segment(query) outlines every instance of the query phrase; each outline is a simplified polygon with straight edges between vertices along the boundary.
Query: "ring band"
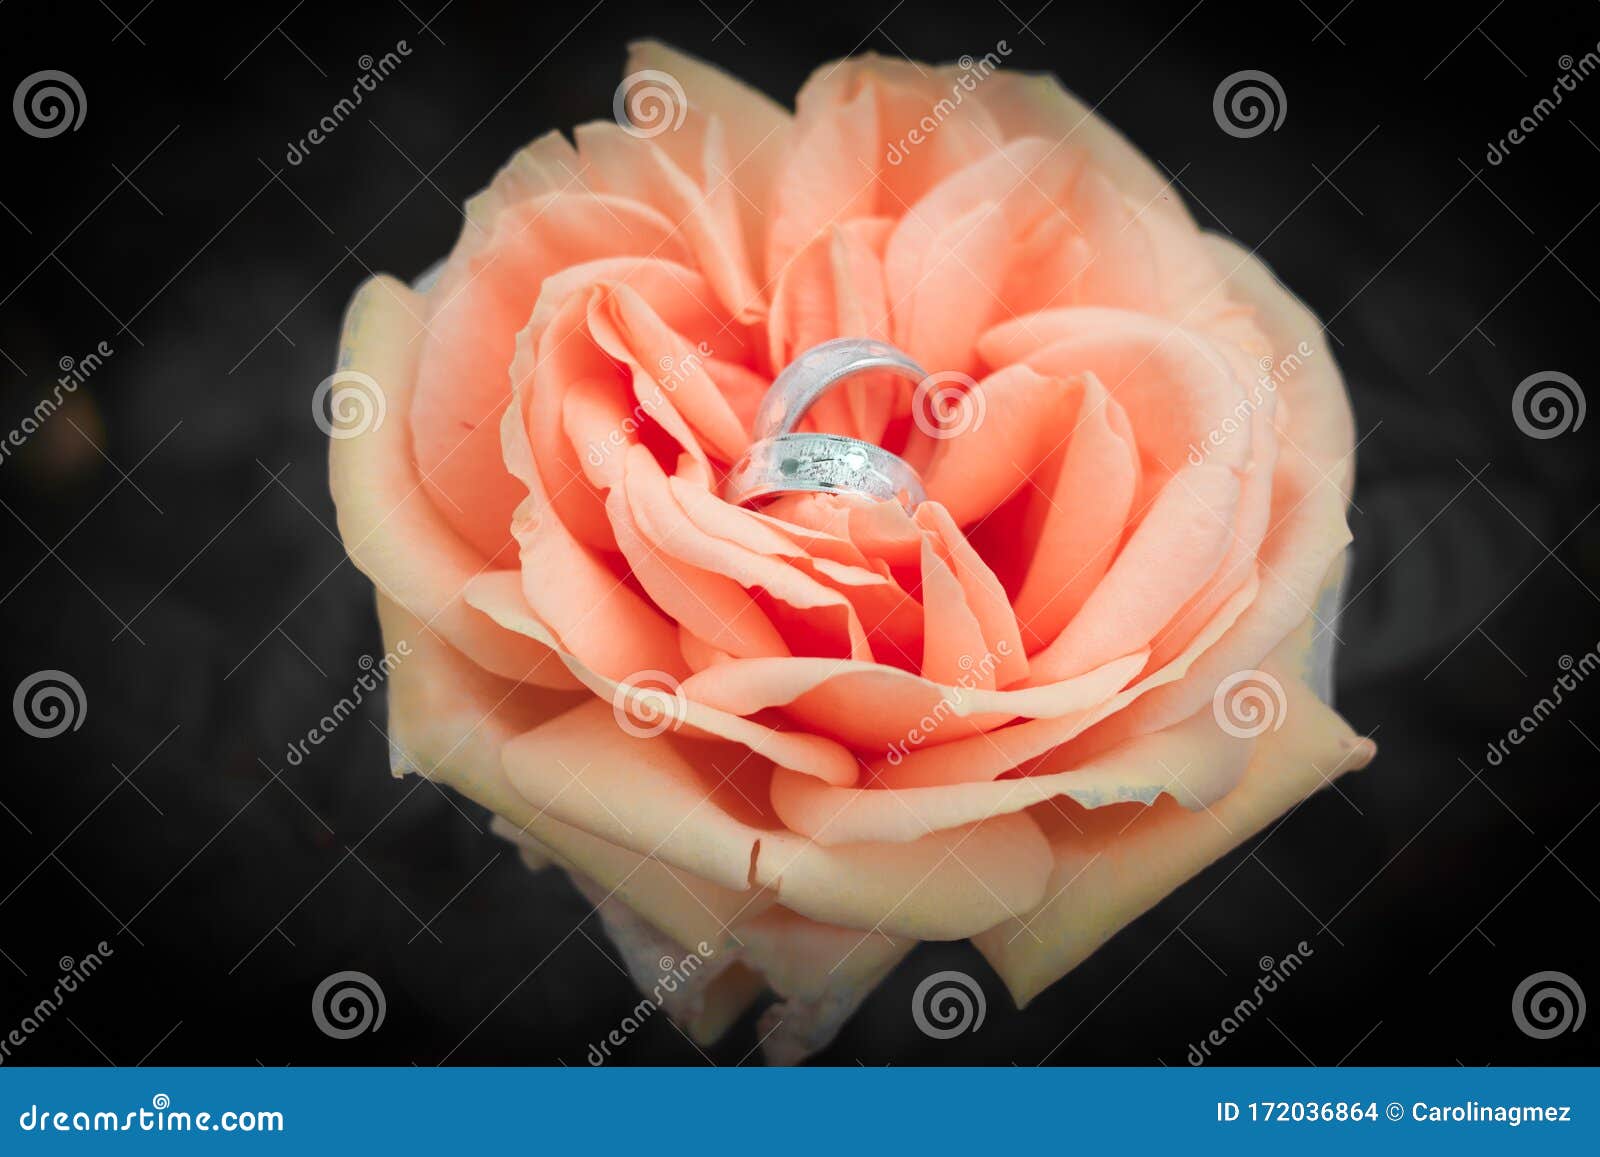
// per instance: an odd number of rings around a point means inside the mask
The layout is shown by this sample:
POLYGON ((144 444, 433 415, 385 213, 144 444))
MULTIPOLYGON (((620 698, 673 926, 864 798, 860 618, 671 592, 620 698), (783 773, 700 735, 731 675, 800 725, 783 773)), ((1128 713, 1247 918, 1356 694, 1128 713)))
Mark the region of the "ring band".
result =
POLYGON ((726 499, 736 505, 750 505, 789 493, 849 493, 879 501, 898 500, 909 509, 926 500, 926 491, 915 469, 902 458, 876 444, 838 434, 795 431, 798 424, 818 399, 835 386, 863 372, 887 371, 918 382, 928 378, 926 371, 903 352, 883 341, 860 338, 842 338, 824 342, 805 351, 779 374, 763 398, 753 422, 753 443, 730 471, 723 486, 726 499))
POLYGON ((848 378, 871 371, 889 371, 913 381, 920 381, 928 377, 928 372, 902 351, 883 341, 861 338, 840 338, 821 343, 805 351, 778 375, 759 407, 753 425, 753 436, 757 441, 791 433, 816 401, 828 391, 848 378))
POLYGON ((842 435, 822 433, 787 433, 755 442, 730 471, 724 490, 729 501, 737 505, 757 503, 787 493, 854 493, 879 501, 897 499, 909 508, 926 500, 926 492, 915 470, 899 456, 872 443, 842 435))

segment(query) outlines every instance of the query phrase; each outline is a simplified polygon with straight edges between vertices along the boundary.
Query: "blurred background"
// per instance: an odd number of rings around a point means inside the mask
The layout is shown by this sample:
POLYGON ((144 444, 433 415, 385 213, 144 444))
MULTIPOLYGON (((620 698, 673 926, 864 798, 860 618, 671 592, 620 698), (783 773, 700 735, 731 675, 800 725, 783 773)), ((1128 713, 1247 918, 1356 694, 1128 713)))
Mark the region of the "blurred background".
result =
MULTIPOLYGON (((47 138, 6 120, 0 205, 0 430, 19 431, 44 398, 61 405, 0 459, 2 691, 45 669, 68 672, 83 688, 82 726, 46 740, 11 725, 0 780, 0 1034, 21 1023, 71 964, 107 943, 104 966, 6 1056, 5 1064, 585 1063, 585 1051, 638 1001, 586 903, 559 873, 528 874, 474 804, 389 778, 381 696, 297 767, 284 754, 381 652, 369 584, 344 560, 326 487, 326 443, 308 403, 331 366, 341 312, 355 286, 375 270, 412 278, 448 250, 462 221, 457 209, 518 146, 542 132, 608 116, 628 39, 652 34, 725 67, 785 103, 818 64, 860 50, 940 62, 1009 46, 1009 66, 1054 71, 1164 168, 1202 223, 1258 251, 1325 322, 1353 395, 1359 429, 1355 559, 1338 663, 1337 704, 1380 757, 1186 885, 1021 1013, 968 945, 921 947, 817 1059, 834 1064, 1174 1064, 1252 991, 1261 957, 1280 959, 1304 939, 1315 954, 1213 1057, 1220 1064, 1542 1064, 1600 1060, 1594 1021, 1545 1040, 1519 1031, 1510 1004, 1524 977, 1553 969, 1598 996, 1600 678, 1581 685, 1502 760, 1487 752, 1600 643, 1597 419, 1576 420, 1596 379, 1600 7, 1469 3, 1402 27, 1389 3, 1304 0, 1297 4, 848 3, 580 1, 577 5, 236 5, 198 25, 185 5, 118 0, 75 5, 13 0, 0 11, 5 91, 44 69, 67 73, 83 92, 83 123, 47 138), (906 1009, 917 982, 944 967, 970 972, 988 994, 983 1028, 946 1042, 921 1034, 906 1009), (388 1000, 382 1030, 340 1041, 319 1032, 307 1007, 318 981, 345 968, 371 974, 388 1000), (1246 140, 1222 132, 1211 108, 1222 79, 1244 69, 1270 73, 1285 93, 1283 124, 1246 140), (410 52, 327 140, 290 164, 290 147, 400 41, 410 52), (1518 383, 1551 371, 1572 379, 1558 433, 1515 418, 1518 383)), ((619 1050, 620 1063, 755 1063, 754 1014, 703 1055, 661 1017, 619 1050)))

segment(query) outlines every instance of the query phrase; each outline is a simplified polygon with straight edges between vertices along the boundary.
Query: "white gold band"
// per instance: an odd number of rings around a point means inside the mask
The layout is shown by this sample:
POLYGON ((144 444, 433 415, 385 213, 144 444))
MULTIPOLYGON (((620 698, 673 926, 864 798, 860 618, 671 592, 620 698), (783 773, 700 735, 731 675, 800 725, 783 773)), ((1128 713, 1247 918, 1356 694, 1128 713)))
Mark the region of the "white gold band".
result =
POLYGON ((843 338, 825 342, 806 350, 777 376, 757 411, 753 426, 754 442, 728 474, 723 493, 729 502, 738 505, 758 503, 788 493, 844 493, 861 495, 877 501, 898 500, 909 509, 927 499, 919 474, 904 459, 876 444, 838 434, 795 431, 797 424, 826 391, 861 373, 885 370, 917 382, 927 378, 927 372, 908 356, 887 343, 870 339, 843 338))
POLYGON ((824 342, 805 351, 777 376, 757 412, 752 431, 754 438, 758 440, 791 433, 816 401, 835 386, 854 376, 873 371, 888 371, 915 382, 928 377, 927 371, 896 347, 875 339, 841 338, 824 342))
POLYGON ((854 493, 879 501, 898 500, 909 508, 926 500, 926 493, 916 471, 898 456, 874 444, 842 435, 804 432, 784 434, 755 442, 734 467, 727 478, 726 493, 728 501, 741 505, 761 502, 788 493, 854 493))

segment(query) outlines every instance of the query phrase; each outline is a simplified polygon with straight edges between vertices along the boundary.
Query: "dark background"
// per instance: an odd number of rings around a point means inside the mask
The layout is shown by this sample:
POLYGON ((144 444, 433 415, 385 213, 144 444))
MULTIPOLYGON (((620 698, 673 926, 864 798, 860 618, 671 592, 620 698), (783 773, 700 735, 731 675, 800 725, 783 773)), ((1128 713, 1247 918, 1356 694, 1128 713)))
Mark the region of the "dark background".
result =
MULTIPOLYGON (((717 62, 787 103, 815 65, 858 49, 943 61, 1009 44, 1011 66, 1053 70, 1173 175, 1201 222, 1253 246, 1329 325, 1361 428, 1355 567, 1339 665, 1338 704, 1381 748, 1377 761, 1192 881, 1020 1014, 970 946, 923 946, 819 1058, 828 1063, 1174 1063, 1251 991, 1261 956, 1282 957, 1304 938, 1316 954, 1216 1056, 1217 1063, 1532 1064, 1599 1060, 1595 1020, 1551 1041, 1526 1038, 1511 1020, 1511 992, 1530 973, 1555 968, 1597 996, 1599 680, 1586 684, 1499 767, 1484 754, 1600 637, 1600 532, 1593 433, 1600 418, 1549 441, 1525 436, 1511 419, 1511 392, 1530 373, 1558 369, 1594 392, 1600 78, 1589 78, 1497 167, 1485 155, 1600 37, 1596 4, 1421 6, 1335 0, 1270 5, 867 2, 518 5, 234 5, 197 17, 170 0, 10 1, 0 12, 3 92, 40 68, 71 72, 88 97, 81 129, 41 141, 1 118, 0 418, 9 430, 53 387, 59 361, 108 342, 115 354, 0 473, 4 695, 41 667, 70 671, 86 690, 84 726, 46 741, 12 728, 0 772, 0 1035, 51 989, 59 957, 81 958, 103 938, 116 954, 8 1063, 580 1063, 636 999, 587 906, 559 874, 528 875, 472 805, 388 776, 380 700, 297 769, 283 755, 380 651, 368 582, 342 561, 309 394, 330 369, 343 304, 372 270, 414 276, 447 250, 461 224, 457 208, 524 140, 609 114, 627 39, 652 33, 717 62), (907 1012, 918 979, 953 966, 982 980, 990 1009, 981 1031, 945 1043, 922 1036, 907 1012), (316 982, 342 968, 370 972, 388 995, 383 1029, 347 1042, 323 1036, 307 1009, 316 982), (1221 133, 1210 106, 1221 78, 1252 67, 1275 75, 1288 96, 1281 129, 1246 141, 1221 133), (378 57, 406 39, 412 54, 303 165, 284 155, 378 57)), ((625 1062, 705 1063, 661 1018, 621 1050, 625 1062)), ((718 1064, 756 1058, 753 1016, 708 1054, 718 1064)))

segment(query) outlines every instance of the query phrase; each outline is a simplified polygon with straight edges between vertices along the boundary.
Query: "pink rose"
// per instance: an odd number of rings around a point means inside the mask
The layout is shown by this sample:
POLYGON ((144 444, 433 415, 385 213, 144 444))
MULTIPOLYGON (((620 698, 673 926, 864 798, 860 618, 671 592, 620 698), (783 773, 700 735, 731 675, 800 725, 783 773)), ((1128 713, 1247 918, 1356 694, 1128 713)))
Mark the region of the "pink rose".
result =
POLYGON ((720 71, 653 42, 635 46, 618 100, 634 121, 593 123, 527 145, 468 206, 468 224, 436 281, 423 292, 379 276, 351 303, 335 386, 331 476, 345 546, 376 587, 385 640, 413 649, 390 680, 395 767, 446 782, 504 817, 536 860, 556 859, 617 913, 622 936, 714 950, 682 1015, 702 1036, 714 1035, 768 984, 787 1003, 768 1053, 787 1060, 818 1047, 916 940, 972 938, 1022 1004, 1203 866, 1375 751, 1312 690, 1343 567, 1353 444, 1350 406, 1318 323, 1251 254, 1198 228, 1151 164, 1051 78, 996 71, 993 60, 929 69, 868 57, 821 68, 800 92, 794 115, 720 71), (937 397, 880 374, 852 380, 816 406, 806 424, 884 444, 922 470, 930 500, 913 510, 844 496, 789 496, 758 512, 724 502, 720 479, 749 444, 752 414, 775 374, 802 350, 836 336, 882 337, 937 373, 937 397))

